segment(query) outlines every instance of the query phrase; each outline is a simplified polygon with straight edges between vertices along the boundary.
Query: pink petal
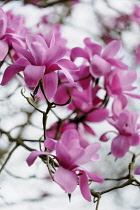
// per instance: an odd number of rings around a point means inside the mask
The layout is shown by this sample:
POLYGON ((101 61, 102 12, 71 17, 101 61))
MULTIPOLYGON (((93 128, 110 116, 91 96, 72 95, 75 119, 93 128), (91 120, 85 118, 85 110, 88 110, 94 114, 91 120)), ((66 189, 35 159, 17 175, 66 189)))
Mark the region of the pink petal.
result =
POLYGON ((140 138, 138 134, 133 134, 131 137, 131 144, 132 146, 136 146, 136 145, 140 144, 140 138))
POLYGON ((111 148, 111 152, 116 158, 120 158, 124 156, 129 150, 130 145, 130 141, 129 137, 121 135, 120 135, 116 137, 115 137, 112 142, 111 148))
POLYGON ((60 185, 61 188, 66 192, 70 194, 74 191, 77 185, 77 176, 75 172, 69 170, 64 168, 61 165, 56 172, 55 171, 54 180, 55 182, 60 185))
POLYGON ((108 117, 108 113, 109 113, 107 109, 103 108, 101 108, 96 110, 95 110, 90 113, 86 116, 86 121, 93 122, 100 122, 104 120, 108 117))
POLYGON ((136 175, 140 175, 140 168, 139 166, 136 170, 135 168, 134 174, 136 175))
POLYGON ((31 166, 34 162, 38 156, 43 155, 47 155, 50 153, 39 151, 35 151, 31 152, 31 153, 26 160, 28 165, 31 166))
POLYGON ((5 71, 2 79, 1 85, 6 85, 15 75, 21 71, 25 71, 24 70, 25 67, 20 65, 10 65, 12 66, 8 66, 5 71))
POLYGON ((0 40, 0 61, 2 61, 6 56, 8 52, 9 47, 7 43, 7 42, 0 40))
POLYGON ((57 89, 57 92, 55 93, 54 100, 55 103, 62 104, 66 103, 69 99, 70 97, 68 90, 68 87, 64 85, 60 85, 57 89), (63 94, 63 98, 62 96, 63 94))
POLYGON ((49 47, 46 53, 46 59, 44 63, 45 63, 46 67, 47 68, 48 68, 53 64, 54 64, 64 57, 66 53, 66 49, 64 47, 58 46, 54 46, 50 48, 49 47))
POLYGON ((114 40, 111 42, 106 46, 102 55, 102 57, 106 59, 109 58, 114 57, 118 52, 121 46, 121 41, 119 40, 114 40))
POLYGON ((84 129, 85 127, 86 132, 90 133, 90 134, 95 136, 96 135, 92 128, 85 123, 83 123, 84 129))
POLYGON ((56 72, 51 72, 51 73, 44 75, 43 79, 44 83, 44 88, 46 95, 49 100, 53 97, 57 90, 58 82, 58 77, 56 72))
POLYGON ((94 43, 92 42, 91 42, 90 38, 86 38, 85 37, 84 42, 86 46, 88 50, 89 48, 90 54, 91 57, 96 54, 99 55, 101 54, 102 46, 94 43))
POLYGON ((83 196, 86 200, 90 202, 91 200, 91 195, 88 183, 88 178, 86 172, 82 170, 79 170, 80 173, 79 178, 79 184, 81 192, 83 196))
POLYGON ((104 179, 100 176, 97 174, 92 172, 92 173, 87 171, 86 172, 91 179, 95 182, 103 183, 104 181, 104 179))
POLYGON ((133 98, 140 99, 140 95, 129 93, 125 93, 125 95, 127 95, 133 98))
POLYGON ((81 57, 86 59, 89 60, 89 56, 87 52, 83 49, 79 47, 75 47, 77 48, 73 48, 71 51, 71 56, 70 56, 72 61, 74 61, 77 57, 81 57))
POLYGON ((98 55, 94 55, 91 61, 90 71, 92 75, 93 76, 97 78, 101 76, 103 76, 107 74, 111 71, 111 65, 105 60, 99 56, 98 55))
POLYGON ((26 42, 28 47, 30 51, 32 51, 32 47, 31 46, 33 42, 39 42, 47 51, 48 47, 47 44, 42 36, 34 34, 28 34, 26 37, 26 42))
POLYGON ((30 52, 22 48, 18 45, 14 43, 12 43, 14 49, 26 58, 31 64, 35 64, 35 60, 30 52))
POLYGON ((124 64, 120 59, 111 58, 107 58, 109 59, 105 59, 113 66, 115 66, 123 70, 127 70, 128 69, 128 65, 124 64))
POLYGON ((45 66, 37 66, 30 65, 26 66, 26 67, 24 71, 24 75, 26 84, 30 87, 35 87, 39 81, 43 76, 45 71, 45 66))
POLYGON ((95 161, 99 159, 99 155, 96 154, 97 152, 100 148, 100 143, 96 143, 98 142, 90 144, 83 150, 85 150, 84 154, 80 157, 79 158, 76 163, 77 164, 79 165, 84 164, 92 160, 93 161, 95 161))
POLYGON ((49 138, 45 140, 44 143, 45 147, 50 150, 55 150, 55 148, 57 141, 53 139, 49 138))
POLYGON ((44 60, 45 59, 46 59, 45 55, 46 51, 44 47, 38 42, 36 41, 37 42, 33 42, 31 45, 31 49, 30 50, 35 60, 37 66, 38 65, 42 65, 44 60))

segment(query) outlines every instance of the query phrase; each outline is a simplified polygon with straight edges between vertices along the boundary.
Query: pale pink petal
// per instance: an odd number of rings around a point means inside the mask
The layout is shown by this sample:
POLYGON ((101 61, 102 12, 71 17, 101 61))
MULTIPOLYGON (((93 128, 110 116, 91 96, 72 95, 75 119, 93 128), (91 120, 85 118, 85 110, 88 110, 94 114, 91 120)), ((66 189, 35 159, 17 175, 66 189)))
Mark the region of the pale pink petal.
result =
POLYGON ((111 42, 106 46, 102 55, 102 57, 106 59, 109 58, 114 57, 118 52, 121 46, 121 41, 119 40, 114 40, 111 42))
POLYGON ((105 59, 113 66, 115 66, 123 70, 127 70, 128 69, 128 65, 127 65, 124 63, 119 59, 111 58, 107 58, 109 59, 105 59))
POLYGON ((77 185, 77 176, 75 172, 69 170, 64 168, 61 165, 55 173, 54 176, 54 181, 58 184, 59 184, 62 189, 66 192, 70 194, 74 191, 77 185))
POLYGON ((86 172, 82 170, 79 170, 80 173, 79 178, 79 184, 81 192, 83 196, 86 200, 90 202, 91 200, 91 195, 88 183, 88 178, 86 172))
POLYGON ((6 56, 8 52, 9 47, 8 46, 7 42, 0 40, 0 61, 2 61, 6 56))
POLYGON ((90 73, 93 74, 91 75, 97 78, 101 76, 103 76, 107 74, 111 71, 111 65, 105 60, 99 56, 98 55, 94 55, 91 61, 90 69, 90 73))
POLYGON ((72 61, 74 61, 77 57, 81 57, 86 59, 89 60, 89 56, 87 52, 85 52, 87 51, 79 47, 75 47, 77 48, 73 48, 71 51, 71 56, 70 56, 72 61))
POLYGON ((45 71, 45 66, 39 66, 30 65, 26 66, 26 67, 24 71, 24 76, 26 84, 30 87, 35 87, 39 81, 43 76, 45 71))
POLYGON ((28 34, 26 37, 26 42, 29 49, 30 51, 32 49, 31 44, 32 46, 32 43, 37 41, 38 42, 47 50, 48 48, 47 44, 42 36, 35 34, 28 34))
POLYGON ((56 72, 51 72, 51 73, 44 75, 43 79, 44 83, 44 88, 47 98, 50 99, 53 97, 57 90, 58 82, 58 77, 56 72))
POLYGON ((100 122, 104 120, 108 117, 108 113, 109 113, 107 109, 103 108, 101 108, 96 110, 95 110, 90 113, 86 116, 86 121, 93 122, 100 122))
POLYGON ((140 168, 139 166, 136 170, 135 168, 134 174, 136 175, 140 175, 140 168))
POLYGON ((125 93, 125 95, 127 95, 133 98, 140 99, 140 95, 129 93, 125 93))
POLYGON ((120 158, 124 156, 129 150, 130 145, 130 141, 129 137, 121 135, 120 135, 116 137, 115 137, 112 142, 111 148, 111 152, 116 158, 120 158))
POLYGON ((96 142, 96 143, 89 144, 84 150, 84 154, 80 157, 79 158, 76 162, 76 164, 80 165, 83 164, 84 164, 92 160, 93 161, 95 161, 99 159, 99 156, 95 154, 97 153, 97 152, 100 148, 100 143, 96 142))
POLYGON ((79 143, 79 137, 78 132, 74 129, 68 129, 70 130, 66 130, 62 135, 61 138, 61 142, 63 142, 63 144, 67 146, 68 150, 69 150, 73 147, 77 146, 81 145, 79 143), (75 146, 74 145, 75 142, 75 146))
POLYGON ((95 182, 103 183, 104 181, 104 180, 101 176, 97 174, 92 172, 93 173, 86 171, 87 175, 88 173, 89 178, 95 182))
POLYGON ((2 79, 1 85, 6 85, 15 75, 21 71, 24 71, 25 66, 17 65, 10 65, 12 66, 8 66, 5 71, 2 79))
POLYGON ((31 153, 26 160, 28 165, 31 166, 34 162, 38 156, 43 155, 47 155, 50 153, 39 151, 35 151, 31 152, 31 153))

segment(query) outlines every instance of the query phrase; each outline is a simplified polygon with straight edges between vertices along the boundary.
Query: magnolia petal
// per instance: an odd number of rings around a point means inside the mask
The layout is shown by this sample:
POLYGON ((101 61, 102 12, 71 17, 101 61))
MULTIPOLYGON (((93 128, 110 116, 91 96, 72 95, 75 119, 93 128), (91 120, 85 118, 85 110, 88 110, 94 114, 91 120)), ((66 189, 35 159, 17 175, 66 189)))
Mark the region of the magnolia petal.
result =
POLYGON ((80 173, 79 178, 79 184, 81 192, 83 196, 87 201, 91 202, 92 198, 91 200, 91 195, 88 183, 88 178, 86 172, 82 170, 79 170, 80 173))
POLYGON ((92 173, 87 171, 86 172, 91 179, 95 182, 103 183, 104 181, 104 179, 99 175, 93 172, 92 173))
POLYGON ((36 41, 31 44, 31 49, 30 49, 33 56, 35 60, 36 64, 36 65, 40 65, 41 66, 42 65, 45 58, 44 59, 46 51, 44 47, 38 42, 36 41))
POLYGON ((38 156, 43 155, 49 155, 49 153, 40 151, 35 151, 31 152, 31 153, 26 160, 27 163, 30 167, 32 165, 38 156))
POLYGON ((111 67, 110 63, 105 60, 99 56, 98 55, 94 55, 92 58, 90 67, 90 71, 93 77, 94 76, 96 78, 101 77, 99 76, 103 76, 107 74, 111 71, 111 67))
POLYGON ((71 61, 67 59, 62 59, 58 61, 57 64, 62 68, 64 68, 68 70, 77 71, 78 70, 79 72, 79 68, 71 61))
POLYGON ((4 41, 0 40, 0 61, 2 61, 6 56, 8 52, 9 46, 8 48, 8 44, 4 41))
POLYGON ((130 145, 130 141, 129 143, 130 139, 126 136, 120 135, 116 137, 115 137, 112 142, 111 148, 111 152, 116 158, 120 158, 124 156, 129 150, 130 145))
POLYGON ((58 77, 56 72, 51 72, 51 73, 44 75, 43 79, 44 83, 44 88, 46 95, 49 100, 53 97, 57 90, 58 82, 58 77))
POLYGON ((87 132, 94 136, 96 135, 96 134, 91 127, 87 125, 87 124, 83 122, 83 125, 86 131, 87 132))
POLYGON ((80 165, 83 164, 84 164, 92 160, 93 161, 95 161, 99 159, 99 156, 95 154, 97 153, 97 152, 100 148, 100 143, 96 142, 96 143, 89 144, 84 150, 85 150, 84 154, 80 157, 79 158, 76 162, 76 164, 80 165))
POLYGON ((85 37, 84 42, 87 48, 90 52, 90 55, 91 57, 96 54, 99 55, 101 54, 102 46, 95 43, 91 42, 90 38, 86 38, 85 37))
POLYGON ((86 59, 89 60, 89 56, 85 49, 79 48, 81 47, 75 47, 77 48, 73 48, 71 51, 71 55, 70 56, 72 61, 74 61, 77 57, 81 57, 86 59))
POLYGON ((106 46, 102 55, 102 57, 106 59, 109 58, 114 57, 118 52, 121 46, 121 41, 119 40, 114 40, 112 41, 106 46))
POLYGON ((10 65, 12 66, 8 66, 5 71, 2 79, 1 85, 6 85, 15 75, 21 71, 24 71, 25 66, 17 65, 10 65))
POLYGON ((140 95, 129 93, 125 93, 125 95, 127 95, 133 98, 140 99, 140 95))
POLYGON ((45 71, 45 66, 39 66, 30 65, 26 66, 26 67, 24 71, 25 83, 26 81, 27 86, 31 87, 35 87, 39 81, 43 76, 45 71))
POLYGON ((46 68, 49 68, 51 65, 56 63, 65 56, 66 52, 66 49, 64 47, 58 46, 54 46, 49 48, 48 49, 45 56, 46 58, 44 62, 46 66, 46 68))
POLYGON ((136 175, 140 175, 140 168, 139 166, 136 170, 135 168, 134 174, 136 175))
POLYGON ((124 63, 119 59, 111 58, 107 58, 109 59, 106 59, 110 64, 119 68, 123 70, 127 70, 128 69, 128 65, 127 65, 124 63))
POLYGON ((96 110, 95 110, 90 113, 86 116, 86 121, 93 122, 100 122, 104 120, 108 117, 108 113, 109 113, 107 109, 103 108, 101 108, 96 110))
POLYGON ((31 64, 35 64, 35 60, 31 53, 28 51, 22 48, 18 45, 16 43, 12 43, 14 49, 26 58, 31 64))
POLYGON ((54 176, 54 181, 66 192, 70 194, 74 191, 77 185, 77 176, 75 172, 73 171, 71 171, 62 167, 61 165, 55 173, 54 176))
POLYGON ((67 102, 70 98, 70 95, 68 91, 68 87, 65 85, 63 84, 58 87, 56 92, 54 96, 54 102, 58 104, 63 104, 67 102))
POLYGON ((51 150, 55 150, 55 148, 57 141, 53 139, 49 138, 44 141, 44 145, 47 149, 51 150))
POLYGON ((26 37, 26 42, 28 47, 31 52, 32 48, 32 46, 31 48, 32 43, 37 41, 39 43, 47 50, 48 48, 47 44, 42 36, 35 34, 27 34, 26 37))

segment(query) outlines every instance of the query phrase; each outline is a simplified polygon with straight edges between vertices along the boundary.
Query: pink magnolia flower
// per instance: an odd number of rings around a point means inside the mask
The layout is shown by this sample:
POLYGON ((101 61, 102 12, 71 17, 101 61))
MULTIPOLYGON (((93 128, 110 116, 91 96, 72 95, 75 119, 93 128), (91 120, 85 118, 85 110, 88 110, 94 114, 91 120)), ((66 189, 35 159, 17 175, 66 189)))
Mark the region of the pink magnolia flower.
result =
POLYGON ((61 70, 68 80, 73 83, 74 82, 69 70, 78 70, 78 68, 73 62, 69 60, 64 58, 65 55, 67 51, 64 47, 56 45, 54 45, 55 41, 55 37, 54 37, 50 40, 50 44, 48 48, 48 46, 44 39, 44 38, 39 35, 28 34, 26 37, 26 42, 29 50, 22 49, 19 45, 15 44, 14 43, 14 48, 17 52, 21 54, 23 56, 16 60, 15 64, 13 65, 8 66, 4 73, 1 85, 4 85, 8 83, 11 79, 16 74, 22 71, 24 75, 24 79, 27 86, 32 89, 35 88, 41 78, 43 79, 44 84, 44 88, 46 92, 48 99, 52 98, 56 91, 57 90, 58 80, 57 70, 61 70))
POLYGON ((23 17, 14 15, 9 11, 6 14, 0 7, 0 49, 1 47, 0 54, 0 61, 2 61, 6 56, 8 52, 10 46, 14 45, 12 44, 13 42, 18 44, 19 45, 23 47, 25 46, 24 39, 24 38, 28 31, 27 28, 24 27, 24 21, 23 17))
MULTIPOLYGON (((99 155, 97 153, 100 147, 100 143, 94 143, 89 145, 85 148, 83 148, 80 144, 79 137, 77 131, 73 129, 71 129, 64 132, 59 140, 57 141, 53 139, 49 139, 45 140, 45 147, 49 149, 50 150, 55 150, 57 155, 53 155, 51 156, 55 157, 59 164, 60 165, 54 174, 54 181, 66 192, 70 194, 74 191, 77 185, 81 186, 80 187, 81 192, 83 196, 86 200, 91 201, 91 196, 89 187, 88 182, 88 177, 92 180, 96 182, 102 183, 104 181, 102 177, 95 173, 92 173, 84 169, 80 166, 90 161, 95 161, 99 159, 99 155)), ((29 166, 33 164, 36 159, 39 155, 52 155, 46 152, 33 151, 29 156, 27 159, 27 162, 29 166)))
POLYGON ((130 146, 135 146, 139 144, 140 142, 140 140, 138 132, 138 128, 139 128, 138 124, 136 124, 138 118, 138 114, 137 113, 133 113, 127 110, 123 110, 120 114, 119 116, 114 115, 113 117, 108 120, 108 122, 118 130, 117 136, 113 139, 111 147, 111 152, 116 158, 120 158, 124 156, 129 150, 130 146))
POLYGON ((121 46, 121 41, 117 40, 115 40, 109 43, 105 48, 103 52, 101 52, 102 50, 102 46, 91 42, 92 41, 88 38, 85 38, 84 41, 86 47, 83 49, 79 47, 73 48, 71 52, 71 58, 73 62, 77 57, 83 57, 89 63, 90 67, 90 72, 93 77, 98 78, 101 76, 104 76, 110 72, 112 66, 119 67, 119 68, 124 70, 128 68, 121 60, 121 59, 114 58, 118 52, 121 46))

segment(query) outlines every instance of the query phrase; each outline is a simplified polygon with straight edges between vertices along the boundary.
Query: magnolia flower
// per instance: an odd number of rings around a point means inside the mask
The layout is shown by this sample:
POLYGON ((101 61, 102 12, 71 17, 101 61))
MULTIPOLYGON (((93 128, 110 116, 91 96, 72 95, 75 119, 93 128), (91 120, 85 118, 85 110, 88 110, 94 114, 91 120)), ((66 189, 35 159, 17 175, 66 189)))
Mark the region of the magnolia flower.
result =
POLYGON ((140 138, 138 132, 138 126, 136 123, 138 118, 138 114, 137 113, 133 113, 127 110, 123 110, 120 114, 119 116, 114 116, 107 121, 118 130, 117 136, 113 139, 111 147, 111 152, 115 157, 120 158, 124 156, 129 150, 130 146, 135 146, 139 144, 140 142, 140 138))
POLYGON ((13 65, 8 66, 4 73, 1 85, 4 85, 8 83, 11 79, 16 74, 22 71, 24 75, 24 79, 27 86, 32 89, 36 87, 40 79, 42 78, 44 83, 44 88, 48 99, 52 98, 56 91, 57 90, 58 80, 57 70, 61 70, 68 80, 73 83, 74 82, 69 70, 78 70, 77 66, 72 62, 69 60, 64 58, 65 55, 67 51, 64 47, 56 45, 57 46, 54 45, 55 41, 55 37, 51 37, 49 48, 48 46, 44 39, 44 38, 39 35, 28 34, 26 37, 26 43, 28 47, 29 51, 22 48, 18 45, 14 43, 14 48, 17 52, 21 54, 23 56, 16 60, 15 64, 13 65))
POLYGON ((23 47, 25 46, 24 40, 24 36, 27 34, 28 30, 23 25, 24 21, 23 17, 19 16, 13 15, 10 11, 6 13, 0 7, 0 50, 0 61, 2 61, 4 59, 8 52, 9 48, 9 46, 11 46, 14 44, 12 43, 17 43, 19 45, 23 47))
POLYGON ((111 67, 114 66, 124 70, 128 68, 120 59, 115 58, 115 57, 119 50, 121 46, 121 41, 117 40, 114 40, 108 44, 105 48, 103 52, 101 52, 102 50, 102 46, 91 42, 92 41, 88 38, 85 38, 84 41, 86 47, 83 49, 79 47, 73 48, 71 52, 71 58, 73 62, 77 57, 82 57, 86 60, 87 60, 90 66, 90 72, 93 77, 98 78, 101 76, 105 76, 107 74, 111 71, 111 67))
MULTIPOLYGON (((96 143, 90 144, 86 147, 85 148, 81 146, 78 134, 76 130, 72 129, 68 130, 66 130, 62 135, 60 139, 57 141, 53 139, 47 139, 44 143, 46 148, 50 150, 55 150, 56 154, 57 155, 52 155, 57 161, 58 161, 59 165, 58 169, 55 171, 54 176, 54 181, 66 192, 70 194, 74 191, 77 185, 81 186, 80 187, 81 192, 83 196, 86 200, 91 201, 91 196, 89 187, 88 182, 88 177, 92 180, 96 182, 102 183, 104 181, 102 177, 95 173, 92 173, 86 170, 82 167, 80 166, 82 165, 89 162, 90 161, 95 161, 99 159, 99 155, 97 153, 100 147, 100 143, 96 143)), ((29 166, 33 164, 36 159, 39 155, 50 155, 52 154, 45 152, 33 151, 29 156, 27 159, 27 162, 29 166)))

